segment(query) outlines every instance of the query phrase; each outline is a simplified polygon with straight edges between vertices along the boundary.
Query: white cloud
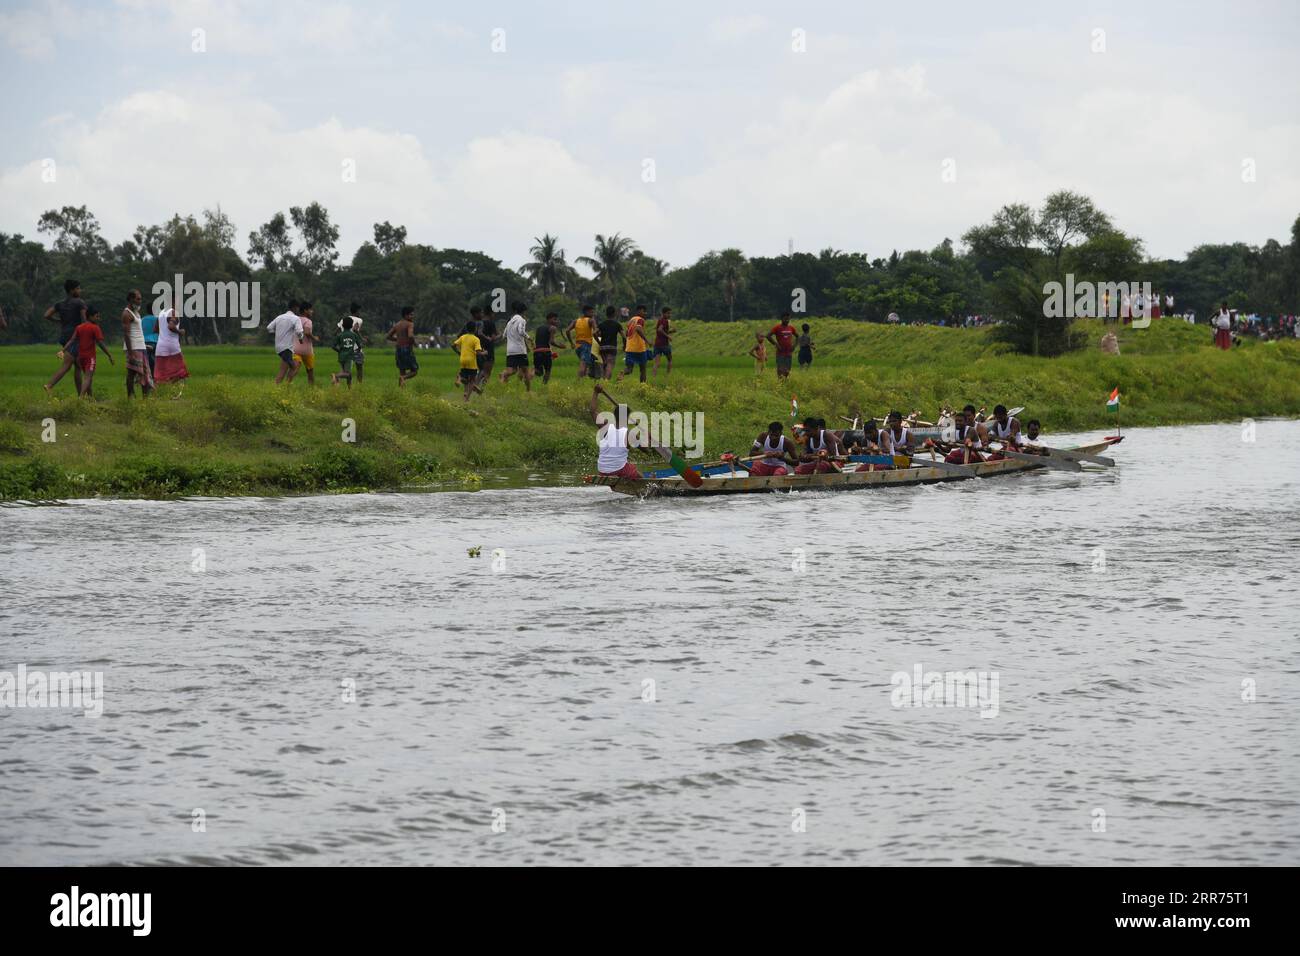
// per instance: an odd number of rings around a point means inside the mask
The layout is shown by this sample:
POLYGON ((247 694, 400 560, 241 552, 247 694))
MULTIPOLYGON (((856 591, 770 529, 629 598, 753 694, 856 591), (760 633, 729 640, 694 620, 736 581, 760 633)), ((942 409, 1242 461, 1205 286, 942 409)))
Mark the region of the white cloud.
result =
POLYGON ((1089 53, 1091 17, 1047 29, 950 10, 970 22, 855 24, 847 10, 833 34, 809 20, 810 54, 794 55, 785 46, 786 20, 774 11, 719 18, 699 12, 681 48, 647 37, 646 49, 581 60, 582 24, 516 25, 531 44, 512 45, 511 58, 494 57, 462 27, 397 6, 383 8, 394 22, 343 2, 256 4, 248 0, 119 0, 119 7, 71 7, 63 0, 0 14, 0 23, 33 28, 0 40, 25 50, 63 50, 73 30, 150 55, 112 61, 100 75, 40 79, 27 70, 15 119, 0 126, 11 146, 0 184, 0 229, 30 233, 41 210, 69 202, 89 204, 116 241, 138 224, 221 202, 245 234, 276 211, 319 198, 340 224, 345 260, 377 219, 406 224, 414 241, 478 248, 517 263, 540 231, 558 232, 572 256, 588 250, 593 233, 624 232, 654 254, 682 264, 713 248, 736 245, 753 254, 826 245, 884 254, 894 248, 927 248, 988 218, 1004 202, 1036 202, 1057 187, 1084 191, 1156 255, 1180 255, 1196 243, 1285 237, 1300 206, 1300 129, 1273 58, 1250 72, 1205 70, 1177 37, 1140 35, 1140 22, 1110 24, 1110 53, 1089 53), (189 29, 206 23, 210 54, 189 55, 189 29), (59 182, 41 184, 41 156, 57 159, 59 182), (641 182, 642 157, 656 159, 657 183, 641 182), (343 159, 356 160, 357 183, 341 182, 343 159), (1241 163, 1256 163, 1257 182, 1241 182, 1241 163), (945 159, 955 162, 956 182, 940 180, 945 159))
POLYGON ((43 184, 39 160, 0 173, 0 221, 29 234, 42 211, 64 205, 89 205, 111 242, 128 237, 137 224, 160 222, 177 212, 194 214, 219 203, 237 224, 241 253, 248 233, 277 212, 318 199, 341 229, 342 261, 370 236, 372 223, 386 219, 408 226, 411 241, 492 250, 514 262, 533 235, 560 231, 585 253, 588 236, 598 230, 663 235, 665 218, 635 166, 619 181, 601 176, 554 139, 515 132, 475 139, 441 157, 430 157, 416 138, 405 133, 347 126, 335 118, 308 127, 293 127, 275 110, 257 99, 153 90, 136 93, 103 111, 94 121, 66 128, 57 160, 57 182, 43 184), (343 182, 343 161, 355 162, 356 182, 343 182))
POLYGON ((733 42, 741 40, 767 29, 769 25, 768 19, 760 14, 749 14, 745 15, 724 17, 715 19, 711 25, 711 32, 716 39, 726 42, 733 42))

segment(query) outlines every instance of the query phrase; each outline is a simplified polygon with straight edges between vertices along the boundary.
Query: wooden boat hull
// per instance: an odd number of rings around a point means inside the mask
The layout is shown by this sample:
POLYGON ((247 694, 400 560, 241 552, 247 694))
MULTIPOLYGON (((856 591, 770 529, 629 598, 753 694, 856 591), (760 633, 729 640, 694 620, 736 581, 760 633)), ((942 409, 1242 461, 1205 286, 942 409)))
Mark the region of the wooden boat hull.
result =
MULTIPOLYGON (((587 476, 585 480, 592 485, 604 485, 619 493, 639 497, 662 496, 690 496, 811 490, 847 490, 915 485, 993 477, 1044 469, 1046 465, 1030 461, 1011 459, 971 463, 970 474, 962 474, 927 466, 914 457, 912 467, 869 472, 847 471, 839 473, 783 476, 719 475, 705 477, 700 487, 692 487, 679 477, 631 479, 600 475, 587 476)), ((1097 454, 1114 444, 1118 439, 1107 438, 1098 443, 1068 449, 1081 454, 1097 454)))

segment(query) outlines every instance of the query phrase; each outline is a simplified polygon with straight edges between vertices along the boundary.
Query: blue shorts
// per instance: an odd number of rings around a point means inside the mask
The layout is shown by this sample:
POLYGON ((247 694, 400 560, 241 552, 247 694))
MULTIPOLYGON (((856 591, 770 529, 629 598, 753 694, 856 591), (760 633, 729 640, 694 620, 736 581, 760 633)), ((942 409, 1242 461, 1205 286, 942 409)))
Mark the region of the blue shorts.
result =
POLYGON ((78 357, 79 351, 78 341, 74 338, 68 346, 63 349, 65 355, 71 356, 74 360, 78 357))
POLYGON ((644 366, 647 362, 647 352, 641 352, 637 353, 625 352, 625 366, 630 369, 635 365, 644 366))
POLYGON ((576 353, 580 363, 587 364, 591 361, 592 349, 591 343, 585 342, 579 342, 576 346, 576 353))

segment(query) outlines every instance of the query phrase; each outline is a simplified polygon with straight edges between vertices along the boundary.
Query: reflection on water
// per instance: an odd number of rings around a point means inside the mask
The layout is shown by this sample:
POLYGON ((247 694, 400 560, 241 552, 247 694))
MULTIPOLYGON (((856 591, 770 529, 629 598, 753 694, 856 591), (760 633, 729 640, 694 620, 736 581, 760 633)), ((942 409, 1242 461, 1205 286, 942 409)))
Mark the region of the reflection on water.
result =
POLYGON ((0 669, 89 670, 105 674, 104 716, 95 721, 62 709, 0 709, 0 863, 208 862, 383 863, 1300 863, 1296 555, 1300 540, 1300 422, 1264 422, 1248 446, 1235 425, 1134 431, 1114 452, 1120 468, 1097 474, 1046 473, 922 488, 642 502, 590 487, 496 487, 512 477, 485 476, 484 492, 165 502, 105 501, 0 509, 0 669), (892 678, 916 669, 999 676, 996 717, 972 707, 896 707, 892 678))

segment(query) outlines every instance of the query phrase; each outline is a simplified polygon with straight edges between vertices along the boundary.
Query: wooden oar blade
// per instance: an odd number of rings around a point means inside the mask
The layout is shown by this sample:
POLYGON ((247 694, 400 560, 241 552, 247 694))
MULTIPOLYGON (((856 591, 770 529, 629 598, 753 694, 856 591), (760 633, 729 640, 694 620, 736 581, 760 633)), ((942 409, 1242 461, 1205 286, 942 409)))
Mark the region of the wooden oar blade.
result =
POLYGON ((702 477, 692 468, 674 451, 666 447, 656 446, 655 449, 668 464, 676 472, 692 487, 700 487, 703 482, 702 477))
POLYGON ((911 463, 913 467, 932 468, 942 471, 973 476, 975 473, 968 465, 948 462, 941 458, 933 460, 913 457, 911 463))
POLYGON ((1014 460, 1032 463, 1052 469, 1073 472, 1079 472, 1083 469, 1078 462, 1048 455, 1041 455, 1029 454, 1008 449, 1004 449, 1002 453, 1005 457, 1014 460))
POLYGON ((1116 464, 1115 459, 1105 456, 1081 453, 1066 449, 1044 448, 1049 457, 1064 459, 1068 461, 1093 463, 1113 468, 1116 464))

